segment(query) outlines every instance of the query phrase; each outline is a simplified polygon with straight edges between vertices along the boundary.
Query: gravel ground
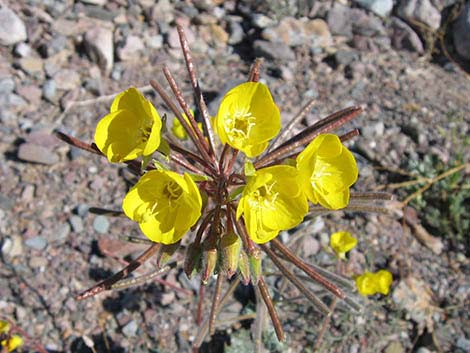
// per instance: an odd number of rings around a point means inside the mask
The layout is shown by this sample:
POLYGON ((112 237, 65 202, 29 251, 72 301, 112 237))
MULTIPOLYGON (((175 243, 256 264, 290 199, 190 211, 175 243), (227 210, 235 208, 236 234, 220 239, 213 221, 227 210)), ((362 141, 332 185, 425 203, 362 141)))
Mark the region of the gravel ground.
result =
MULTIPOLYGON (((88 212, 94 206, 117 210, 134 177, 125 168, 66 145, 50 133, 56 129, 90 142, 97 122, 108 111, 113 95, 132 85, 141 88, 162 113, 168 110, 147 86, 151 78, 164 84, 161 66, 166 63, 181 85, 185 96, 190 97, 190 88, 177 38, 176 22, 186 29, 205 96, 213 115, 224 92, 245 78, 255 57, 262 57, 261 79, 267 83, 286 123, 313 97, 317 102, 302 123, 307 125, 333 112, 351 105, 363 105, 364 113, 339 133, 358 127, 362 134, 348 143, 359 164, 360 176, 355 191, 389 190, 401 201, 417 189, 393 188, 393 184, 416 179, 421 174, 431 178, 467 162, 467 167, 449 176, 456 183, 436 184, 403 210, 393 202, 386 214, 338 213, 306 221, 304 235, 295 240, 299 255, 313 263, 349 276, 368 270, 389 269, 395 278, 389 297, 355 298, 364 308, 356 314, 339 303, 318 349, 323 352, 470 352, 469 269, 468 212, 468 186, 463 183, 469 174, 470 70, 470 3, 463 1, 420 0, 414 1, 268 1, 264 2, 207 0, 177 1, 30 0, 0 2, 0 234, 1 256, 0 279, 0 315, 24 330, 26 352, 39 351, 35 342, 51 352, 189 352, 198 330, 195 320, 199 282, 177 269, 163 277, 169 286, 156 281, 118 292, 107 292, 83 301, 75 301, 74 295, 115 272, 146 248, 120 240, 121 235, 140 236, 138 226, 123 218, 109 218, 88 212), (328 235, 342 228, 351 231, 360 241, 346 262, 339 267, 328 247, 328 235), (449 56, 443 56, 443 42, 449 56)), ((274 352, 313 352, 322 324, 322 317, 275 274, 268 278, 288 340, 278 344, 268 323, 262 349, 274 352)), ((256 309, 251 287, 240 287, 222 312, 217 333, 202 346, 202 352, 253 352, 250 336, 251 320, 231 320, 256 309)), ((266 260, 265 272, 274 270, 266 260)), ((140 273, 153 268, 150 261, 140 273)), ((327 303, 332 300, 319 291, 327 303)), ((206 288, 209 296, 214 283, 206 288)), ((284 240, 293 241, 286 233, 284 240)))

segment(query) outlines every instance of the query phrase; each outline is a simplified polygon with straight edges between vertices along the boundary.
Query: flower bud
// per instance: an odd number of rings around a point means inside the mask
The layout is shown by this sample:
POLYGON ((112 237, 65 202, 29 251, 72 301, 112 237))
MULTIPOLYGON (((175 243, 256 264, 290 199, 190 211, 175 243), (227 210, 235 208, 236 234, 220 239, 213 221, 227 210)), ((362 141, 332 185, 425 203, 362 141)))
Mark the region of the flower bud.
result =
POLYGON ((200 244, 192 243, 190 244, 189 244, 187 249, 183 267, 183 269, 188 278, 191 278, 194 270, 198 271, 200 269, 201 265, 201 260, 202 248, 200 244))
POLYGON ((204 285, 207 284, 208 281, 212 274, 213 274, 217 264, 218 253, 217 248, 207 244, 204 248, 202 255, 202 276, 201 280, 204 285))
POLYGON ((253 285, 257 285, 258 282, 261 276, 262 270, 262 255, 260 250, 259 249, 255 249, 248 255, 249 261, 249 266, 251 275, 252 283, 253 285))
POLYGON ((244 250, 243 249, 240 253, 239 257, 238 268, 240 273, 241 281, 244 285, 248 285, 250 282, 250 268, 249 263, 248 256, 244 250))
POLYGON ((157 267, 160 268, 164 266, 172 257, 175 252, 179 248, 181 241, 180 241, 173 244, 169 244, 169 245, 162 244, 162 245, 157 255, 157 267))
POLYGON ((239 257, 241 246, 241 241, 237 234, 233 232, 229 232, 223 236, 219 243, 219 247, 221 251, 221 257, 222 269, 227 275, 228 280, 236 273, 238 264, 239 257))

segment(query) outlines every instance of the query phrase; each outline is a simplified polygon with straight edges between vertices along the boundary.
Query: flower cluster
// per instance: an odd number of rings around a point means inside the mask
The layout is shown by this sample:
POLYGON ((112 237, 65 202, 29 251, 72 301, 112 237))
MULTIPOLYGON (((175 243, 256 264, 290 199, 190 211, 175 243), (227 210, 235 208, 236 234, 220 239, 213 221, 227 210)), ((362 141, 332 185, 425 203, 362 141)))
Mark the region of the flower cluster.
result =
MULTIPOLYGON (((199 115, 195 115, 167 67, 163 70, 179 108, 158 82, 151 80, 150 84, 175 116, 172 128, 168 128, 155 107, 138 89, 132 87, 116 96, 107 115, 100 120, 95 130, 95 144, 90 145, 59 132, 59 137, 75 146, 106 157, 111 163, 125 163, 140 178, 123 199, 122 208, 125 215, 137 223, 151 245, 146 251, 120 272, 78 295, 76 299, 84 299, 107 289, 122 288, 139 280, 129 281, 122 279, 152 256, 157 255, 157 271, 141 277, 147 279, 171 269, 166 265, 180 245, 186 249, 184 271, 189 276, 199 272, 203 285, 215 274, 217 281, 208 325, 210 333, 214 332, 215 316, 220 305, 221 277, 231 278, 237 272, 242 283, 253 284, 266 305, 279 340, 284 340, 283 331, 264 279, 262 268, 263 254, 267 255, 286 278, 304 294, 322 314, 329 315, 331 311, 282 261, 288 261, 340 299, 347 299, 340 286, 347 284, 343 278, 302 261, 277 239, 280 232, 294 228, 308 216, 348 208, 352 198, 371 200, 371 195, 361 194, 351 195, 350 189, 358 178, 358 169, 354 156, 342 142, 360 134, 356 128, 338 137, 330 132, 356 117, 363 110, 359 107, 346 108, 321 120, 294 136, 289 136, 292 127, 281 130, 280 110, 276 104, 267 85, 259 82, 259 61, 253 65, 247 82, 238 85, 225 94, 214 118, 209 115, 197 78, 183 29, 179 27, 178 31, 199 115)), ((350 236, 341 234, 332 238, 332 246, 341 258, 358 242, 350 236)), ((299 112, 296 121, 300 121, 312 106, 312 101, 299 112)), ((364 203, 357 203, 353 209, 362 210, 364 203)), ((202 338, 197 337, 195 346, 202 344, 202 338)), ((354 307, 354 301, 344 301, 354 307)))

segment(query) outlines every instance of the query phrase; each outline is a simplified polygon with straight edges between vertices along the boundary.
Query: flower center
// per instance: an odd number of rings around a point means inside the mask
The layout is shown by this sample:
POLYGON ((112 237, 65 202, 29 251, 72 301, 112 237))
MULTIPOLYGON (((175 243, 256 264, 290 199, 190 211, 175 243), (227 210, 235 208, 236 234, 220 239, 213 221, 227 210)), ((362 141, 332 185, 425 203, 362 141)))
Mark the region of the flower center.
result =
POLYGON ((232 136, 233 140, 242 139, 247 139, 249 136, 252 128, 255 124, 256 117, 252 116, 251 112, 241 111, 235 111, 234 114, 229 116, 226 121, 228 130, 232 136))
POLYGON ((182 189, 177 183, 173 181, 169 181, 164 187, 163 189, 163 193, 167 198, 170 202, 173 201, 177 200, 182 194, 182 189))
POLYGON ((276 209, 275 208, 274 204, 278 196, 278 193, 273 191, 273 189, 276 183, 277 182, 273 181, 261 186, 255 191, 253 193, 252 197, 249 202, 251 207, 256 208, 267 208, 272 210, 276 209))

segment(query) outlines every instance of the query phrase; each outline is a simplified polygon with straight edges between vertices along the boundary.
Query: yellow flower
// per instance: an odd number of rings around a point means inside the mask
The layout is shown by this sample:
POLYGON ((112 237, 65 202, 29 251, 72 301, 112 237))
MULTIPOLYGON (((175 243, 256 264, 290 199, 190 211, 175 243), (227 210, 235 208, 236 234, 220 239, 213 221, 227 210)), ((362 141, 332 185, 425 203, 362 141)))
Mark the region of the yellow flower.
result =
POLYGON ((229 91, 222 99, 215 121, 215 128, 223 144, 227 143, 232 147, 243 152, 250 158, 257 156, 265 150, 270 140, 280 131, 281 125, 279 108, 275 104, 267 86, 261 83, 247 82, 239 85, 229 91))
POLYGON ((345 254, 352 249, 357 245, 357 239, 352 236, 350 232, 344 231, 340 231, 332 234, 330 238, 330 245, 338 256, 343 259, 345 258, 345 254))
POLYGON ((356 181, 358 176, 358 171, 355 159, 351 152, 344 146, 336 135, 328 134, 321 134, 314 139, 297 157, 297 166, 307 197, 313 204, 320 203, 323 207, 331 209, 338 209, 346 207, 349 202, 349 198, 350 194, 349 189, 356 181))
POLYGON ((21 336, 17 335, 12 335, 9 339, 1 341, 1 346, 7 348, 7 352, 12 352, 16 349, 23 345, 23 340, 21 336))
POLYGON ((379 293, 386 295, 389 293, 390 289, 393 279, 392 275, 389 271, 385 270, 380 270, 379 272, 373 273, 367 271, 361 275, 356 278, 356 285, 359 293, 365 296, 372 295, 379 293))
POLYGON ((202 201, 200 193, 195 183, 189 175, 185 173, 183 176, 171 171, 152 170, 146 173, 138 182, 127 194, 124 199, 122 206, 125 214, 134 221, 138 222, 143 233, 152 241, 165 244, 172 244, 180 240, 183 236, 197 221, 201 215, 202 201))
POLYGON ((280 231, 289 229, 297 225, 301 222, 308 211, 308 202, 298 183, 298 172, 294 167, 282 165, 264 168, 256 171, 254 176, 248 178, 248 182, 243 191, 237 210, 237 219, 243 214, 245 223, 250 237, 256 243, 265 243, 276 237, 280 231))
POLYGON ((110 113, 101 119, 97 125, 94 138, 96 144, 100 151, 104 153, 111 162, 120 162, 128 160, 132 160, 140 156, 149 156, 155 152, 160 144, 162 123, 159 114, 152 104, 135 88, 132 87, 116 96, 110 108, 110 113))
POLYGON ((7 334, 10 329, 10 325, 7 321, 1 320, 0 321, 0 335, 3 334, 7 334))
MULTIPOLYGON (((173 133, 178 139, 183 140, 187 140, 188 136, 186 131, 183 126, 177 118, 174 118, 173 121, 172 131, 173 133)), ((189 120, 189 118, 183 112, 183 117, 187 123, 191 126, 189 120)), ((202 133, 203 129, 202 123, 197 123, 198 127, 202 133)), ((194 111, 191 108, 190 112, 194 117, 194 111)))

